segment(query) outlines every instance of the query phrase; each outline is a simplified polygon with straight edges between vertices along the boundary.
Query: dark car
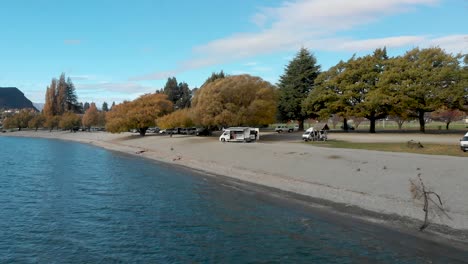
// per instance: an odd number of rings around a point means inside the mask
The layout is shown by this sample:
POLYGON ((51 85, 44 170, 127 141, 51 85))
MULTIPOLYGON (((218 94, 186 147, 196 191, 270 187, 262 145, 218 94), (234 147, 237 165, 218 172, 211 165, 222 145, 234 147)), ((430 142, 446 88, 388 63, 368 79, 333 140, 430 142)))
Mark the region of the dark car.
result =
POLYGON ((211 131, 207 128, 199 127, 201 128, 196 128, 195 133, 196 136, 207 136, 211 135, 211 131))

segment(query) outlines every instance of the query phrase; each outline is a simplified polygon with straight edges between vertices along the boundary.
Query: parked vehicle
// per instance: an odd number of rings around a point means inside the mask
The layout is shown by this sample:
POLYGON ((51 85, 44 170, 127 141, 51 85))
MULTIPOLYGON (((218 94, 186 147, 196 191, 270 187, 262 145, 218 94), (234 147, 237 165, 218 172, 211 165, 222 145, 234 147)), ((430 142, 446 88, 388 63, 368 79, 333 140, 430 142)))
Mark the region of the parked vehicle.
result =
POLYGON ((325 130, 317 130, 314 128, 309 128, 303 133, 302 138, 305 141, 325 141, 328 139, 327 136, 327 131, 325 130))
POLYGON ((150 127, 149 129, 148 127, 147 133, 159 133, 160 131, 161 130, 157 127, 150 127))
POLYGON ((196 136, 206 136, 211 135, 211 131, 207 128, 199 127, 201 128, 196 128, 195 133, 196 136))
POLYGON ((280 125, 276 127, 275 130, 278 133, 287 132, 289 133, 294 131, 294 128, 286 126, 287 125, 280 125))
POLYGON ((466 133, 464 137, 461 139, 460 140, 460 147, 462 151, 466 152, 468 149, 468 133, 466 133))
POLYGON ((224 142, 249 142, 254 141, 259 139, 259 129, 257 128, 243 127, 231 127, 224 130, 223 134, 219 137, 219 141, 224 142))
MULTIPOLYGON (((348 130, 351 130, 352 131, 356 129, 351 125, 349 124, 346 126, 348 126, 348 130)), ((344 125, 341 125, 340 128, 344 130, 344 125)))

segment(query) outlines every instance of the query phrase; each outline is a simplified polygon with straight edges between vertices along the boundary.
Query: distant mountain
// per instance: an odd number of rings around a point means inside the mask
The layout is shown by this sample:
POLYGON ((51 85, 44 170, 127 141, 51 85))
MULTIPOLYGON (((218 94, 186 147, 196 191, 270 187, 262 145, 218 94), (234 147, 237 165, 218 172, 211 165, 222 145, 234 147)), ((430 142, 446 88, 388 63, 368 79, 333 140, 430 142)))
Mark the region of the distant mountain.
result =
POLYGON ((31 101, 24 96, 24 95, 18 88, 14 87, 0 87, 0 109, 18 109, 29 108, 36 109, 31 101))
POLYGON ((34 107, 39 111, 42 111, 44 107, 44 103, 35 103, 33 102, 34 107))

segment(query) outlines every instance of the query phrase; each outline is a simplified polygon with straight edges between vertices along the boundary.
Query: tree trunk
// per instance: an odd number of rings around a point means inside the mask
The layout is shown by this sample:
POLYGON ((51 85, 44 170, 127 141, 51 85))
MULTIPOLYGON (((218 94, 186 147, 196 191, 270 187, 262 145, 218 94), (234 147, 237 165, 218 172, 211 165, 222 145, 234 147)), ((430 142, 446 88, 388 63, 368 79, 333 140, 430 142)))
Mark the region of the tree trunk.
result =
POLYGON ((446 123, 446 130, 449 130, 449 126, 451 122, 449 121, 447 122, 446 123))
POLYGON ((299 121, 299 131, 303 131, 304 129, 304 119, 297 120, 299 121))
POLYGON ((147 129, 148 128, 140 128, 138 129, 140 136, 145 136, 147 129))
POLYGON ((418 111, 418 116, 420 127, 420 132, 425 133, 425 121, 424 116, 425 112, 423 111, 418 111))
POLYGON ((343 130, 346 132, 348 132, 348 129, 347 118, 344 118, 343 125, 343 130))
POLYGON ((373 119, 370 119, 370 127, 369 132, 372 133, 376 133, 375 126, 376 128, 376 122, 375 118, 371 118, 373 119))
POLYGON ((404 121, 397 121, 399 131, 400 130, 402 130, 402 128, 404 121))
POLYGON ((375 128, 376 124, 376 120, 375 115, 373 112, 369 117, 366 117, 369 119, 370 123, 369 133, 376 133, 375 128))

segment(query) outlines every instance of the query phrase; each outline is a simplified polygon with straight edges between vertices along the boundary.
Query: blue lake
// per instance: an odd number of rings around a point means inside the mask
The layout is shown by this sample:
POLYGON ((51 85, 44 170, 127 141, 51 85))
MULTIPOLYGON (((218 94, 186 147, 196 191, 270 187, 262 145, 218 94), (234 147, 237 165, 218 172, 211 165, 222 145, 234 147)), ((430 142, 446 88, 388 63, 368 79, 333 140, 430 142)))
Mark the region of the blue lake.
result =
POLYGON ((422 240, 377 226, 367 224, 353 220, 335 217, 245 188, 201 174, 98 148, 88 145, 55 140, 0 137, 0 263, 233 263, 461 263, 468 260, 468 253, 422 240))

